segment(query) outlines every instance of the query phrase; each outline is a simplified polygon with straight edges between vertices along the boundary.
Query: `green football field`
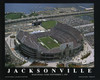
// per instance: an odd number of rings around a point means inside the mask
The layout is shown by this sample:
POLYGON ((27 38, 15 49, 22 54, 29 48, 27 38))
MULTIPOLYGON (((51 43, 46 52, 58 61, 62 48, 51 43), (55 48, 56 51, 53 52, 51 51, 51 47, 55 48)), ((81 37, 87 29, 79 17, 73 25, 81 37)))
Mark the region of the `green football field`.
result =
POLYGON ((49 21, 42 22, 42 27, 46 28, 44 29, 49 29, 55 26, 57 22, 53 20, 49 20, 49 21))
POLYGON ((42 42, 44 47, 48 48, 49 49, 56 48, 54 47, 59 47, 60 44, 56 42, 50 37, 41 37, 43 38, 38 38, 39 42, 42 42))

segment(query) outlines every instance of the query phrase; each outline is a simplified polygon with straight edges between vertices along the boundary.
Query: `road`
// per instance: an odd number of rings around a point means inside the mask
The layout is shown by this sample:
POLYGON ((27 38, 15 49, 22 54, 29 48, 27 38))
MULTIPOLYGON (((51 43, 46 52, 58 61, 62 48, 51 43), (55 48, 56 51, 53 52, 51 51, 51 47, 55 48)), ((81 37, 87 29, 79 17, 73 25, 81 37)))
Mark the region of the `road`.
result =
POLYGON ((74 28, 86 27, 90 26, 94 26, 94 23, 90 23, 92 24, 81 25, 77 26, 74 26, 74 28))
POLYGON ((93 13, 94 11, 95 10, 91 10, 89 11, 84 11, 76 12, 64 13, 59 14, 47 15, 37 16, 33 17, 35 16, 25 18, 17 19, 5 21, 6 25, 8 23, 18 22, 21 21, 34 20, 37 18, 39 19, 48 18, 57 17, 64 16, 75 15, 82 14, 93 13))

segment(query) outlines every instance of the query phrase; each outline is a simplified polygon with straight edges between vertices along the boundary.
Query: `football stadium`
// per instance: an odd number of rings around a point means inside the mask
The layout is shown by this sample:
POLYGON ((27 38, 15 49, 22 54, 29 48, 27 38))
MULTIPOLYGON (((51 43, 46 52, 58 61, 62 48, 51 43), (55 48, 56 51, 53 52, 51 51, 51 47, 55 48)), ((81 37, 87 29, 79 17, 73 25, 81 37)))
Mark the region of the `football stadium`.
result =
POLYGON ((43 24, 42 22, 39 24, 47 30, 43 32, 33 33, 35 34, 30 34, 27 32, 21 30, 17 33, 16 38, 14 42, 16 46, 16 50, 17 49, 24 55, 28 57, 35 58, 33 59, 47 60, 51 60, 60 59, 68 56, 70 56, 68 57, 73 56, 78 53, 82 50, 83 50, 83 38, 81 33, 77 30, 66 24, 64 24, 54 21, 49 21, 49 25, 45 20, 43 24), (52 25, 53 24, 55 25, 52 25))

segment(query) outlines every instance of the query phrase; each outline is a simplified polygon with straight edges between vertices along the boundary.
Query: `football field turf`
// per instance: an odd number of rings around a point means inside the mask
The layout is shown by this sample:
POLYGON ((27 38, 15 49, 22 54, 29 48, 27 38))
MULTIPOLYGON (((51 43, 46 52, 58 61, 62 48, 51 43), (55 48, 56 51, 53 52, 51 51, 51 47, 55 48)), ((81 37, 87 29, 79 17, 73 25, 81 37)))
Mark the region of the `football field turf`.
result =
POLYGON ((44 29, 49 29, 55 26, 57 22, 52 20, 48 21, 42 22, 42 27, 46 28, 44 29))
POLYGON ((50 37, 41 37, 43 38, 39 38, 37 39, 45 45, 42 45, 49 49, 56 48, 54 47, 59 47, 60 44, 56 42, 50 37))

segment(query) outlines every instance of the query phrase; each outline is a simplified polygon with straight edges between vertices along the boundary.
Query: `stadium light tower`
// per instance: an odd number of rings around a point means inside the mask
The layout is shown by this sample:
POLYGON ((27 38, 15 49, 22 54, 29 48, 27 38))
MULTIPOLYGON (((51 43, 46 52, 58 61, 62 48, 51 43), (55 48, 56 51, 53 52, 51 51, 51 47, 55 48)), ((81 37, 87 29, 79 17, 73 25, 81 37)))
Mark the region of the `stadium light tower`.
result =
POLYGON ((16 36, 20 30, 20 26, 18 26, 18 28, 16 32, 16 36))
POLYGON ((12 33, 14 36, 14 32, 16 32, 16 29, 17 25, 13 25, 12 31, 13 29, 12 33))

